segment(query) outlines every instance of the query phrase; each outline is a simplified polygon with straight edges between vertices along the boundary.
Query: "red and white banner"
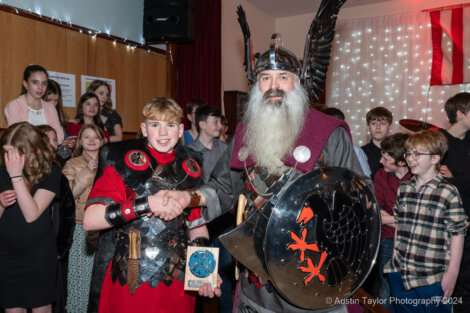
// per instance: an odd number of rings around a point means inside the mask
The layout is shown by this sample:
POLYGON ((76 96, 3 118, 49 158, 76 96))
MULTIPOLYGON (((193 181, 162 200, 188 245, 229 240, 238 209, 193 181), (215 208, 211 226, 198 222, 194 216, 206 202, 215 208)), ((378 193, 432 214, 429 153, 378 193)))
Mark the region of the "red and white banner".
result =
POLYGON ((432 31, 433 58, 432 63, 430 86, 439 85, 460 84, 470 82, 470 6, 463 8, 457 8, 430 12, 432 31))

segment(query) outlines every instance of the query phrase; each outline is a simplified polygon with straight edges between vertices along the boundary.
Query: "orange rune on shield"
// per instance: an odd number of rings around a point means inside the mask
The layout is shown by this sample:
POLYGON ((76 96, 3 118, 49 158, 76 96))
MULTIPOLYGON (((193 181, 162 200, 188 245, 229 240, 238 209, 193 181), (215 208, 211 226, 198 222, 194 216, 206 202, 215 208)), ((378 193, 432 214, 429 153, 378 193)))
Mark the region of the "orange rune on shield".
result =
MULTIPOLYGON (((290 232, 291 238, 296 242, 288 245, 288 249, 295 250, 300 250, 300 262, 304 262, 305 258, 305 250, 311 250, 316 252, 320 252, 316 243, 306 243, 307 233, 307 228, 303 228, 301 233, 301 237, 294 233, 295 232, 290 232)), ((327 256, 327 251, 321 252, 320 260, 317 266, 314 266, 311 258, 307 258, 307 267, 303 266, 299 266, 299 269, 303 272, 309 272, 310 274, 305 278, 304 282, 306 285, 310 281, 317 275, 320 281, 325 281, 325 277, 321 274, 319 272, 327 256)), ((314 214, 312 208, 304 206, 296 222, 304 225, 313 218, 314 214)))

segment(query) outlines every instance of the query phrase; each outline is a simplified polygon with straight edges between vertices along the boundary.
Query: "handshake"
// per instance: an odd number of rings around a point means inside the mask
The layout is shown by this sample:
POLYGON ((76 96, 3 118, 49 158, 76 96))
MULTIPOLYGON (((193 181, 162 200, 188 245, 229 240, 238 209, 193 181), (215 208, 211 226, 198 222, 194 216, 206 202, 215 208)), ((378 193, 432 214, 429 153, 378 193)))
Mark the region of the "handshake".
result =
POLYGON ((175 190, 160 190, 155 194, 148 197, 148 203, 151 211, 153 212, 148 215, 154 215, 166 221, 172 220, 181 214, 185 208, 190 207, 195 207, 204 205, 203 196, 199 191, 195 190, 185 190, 181 191, 175 190))

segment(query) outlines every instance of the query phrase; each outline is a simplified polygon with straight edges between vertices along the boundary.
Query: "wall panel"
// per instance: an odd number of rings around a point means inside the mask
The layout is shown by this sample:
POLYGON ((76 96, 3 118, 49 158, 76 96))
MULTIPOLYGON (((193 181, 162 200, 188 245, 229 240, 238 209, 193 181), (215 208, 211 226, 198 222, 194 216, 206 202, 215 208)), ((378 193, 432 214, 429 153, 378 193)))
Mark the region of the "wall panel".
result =
MULTIPOLYGON (((114 43, 110 40, 97 37, 94 38, 87 34, 7 12, 0 11, 0 39, 2 43, 0 47, 0 98, 1 116, 0 127, 5 128, 4 108, 9 101, 19 96, 21 87, 23 71, 28 64, 35 63, 44 66, 47 70, 75 74, 77 103, 81 93, 81 75, 89 75, 116 79, 116 108, 123 120, 124 132, 134 132, 138 130, 141 117, 141 109, 148 99, 158 96, 171 96, 166 94, 170 84, 169 80, 177 77, 167 77, 167 63, 165 54, 160 54, 137 48, 133 49, 124 44, 114 43)), ((75 108, 65 108, 66 113, 70 119, 75 116, 75 108)))

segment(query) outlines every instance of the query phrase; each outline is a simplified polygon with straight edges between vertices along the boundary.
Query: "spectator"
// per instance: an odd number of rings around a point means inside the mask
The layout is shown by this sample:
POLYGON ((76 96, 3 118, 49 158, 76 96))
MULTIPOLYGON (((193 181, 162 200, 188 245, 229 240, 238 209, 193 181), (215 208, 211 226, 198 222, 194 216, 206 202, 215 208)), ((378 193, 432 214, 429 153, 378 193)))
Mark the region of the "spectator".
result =
POLYGON ((444 135, 437 131, 424 130, 410 136, 405 143, 406 154, 405 158, 414 177, 409 181, 400 184, 397 199, 393 209, 396 226, 394 249, 391 261, 385 265, 384 272, 388 273, 391 295, 399 301, 404 301, 395 307, 397 312, 451 312, 451 304, 437 301, 452 296, 454 288, 458 275, 467 224, 467 218, 457 189, 445 180, 437 170, 440 162, 447 149, 447 141, 444 135))
POLYGON ((121 141, 123 138, 122 124, 122 120, 120 116, 117 111, 112 109, 111 92, 111 88, 109 84, 104 81, 100 80, 95 80, 91 82, 86 91, 94 93, 98 97, 100 104, 101 110, 100 112, 102 121, 105 127, 109 134, 110 140, 112 142, 121 141))
POLYGON ((201 99, 192 99, 187 103, 186 108, 186 112, 187 112, 186 116, 190 124, 190 128, 189 130, 185 130, 183 136, 183 141, 184 145, 188 145, 196 139, 198 135, 195 118, 195 113, 198 107, 202 106, 207 105, 205 101, 201 99))
POLYGON ((105 141, 103 131, 98 127, 91 124, 87 124, 80 130, 76 148, 74 152, 75 157, 67 161, 63 169, 63 173, 68 179, 75 201, 76 210, 75 217, 76 224, 70 256, 68 278, 68 286, 69 294, 67 300, 67 313, 86 312, 93 264, 93 249, 88 245, 86 240, 87 234, 82 228, 85 204, 92 187, 97 167, 99 150, 105 141))
POLYGON ((38 128, 26 122, 12 124, 3 134, 1 138, 0 196, 0 308, 5 308, 5 313, 18 312, 25 312, 27 308, 32 308, 32 313, 43 312, 51 312, 51 303, 55 300, 56 290, 56 280, 57 254, 56 240, 51 221, 51 208, 54 198, 60 191, 60 170, 53 162, 55 154, 38 128))
POLYGON ((70 136, 78 136, 80 129, 86 124, 91 124, 96 126, 100 128, 104 133, 107 142, 109 142, 109 135, 100 117, 100 103, 98 97, 93 93, 87 92, 80 97, 75 118, 68 122, 67 129, 70 136))
POLYGON ((375 107, 368 112, 366 116, 367 129, 371 136, 371 141, 367 144, 362 147, 367 156, 368 161, 371 172, 371 177, 373 181, 375 176, 375 175, 381 166, 380 161, 381 157, 382 157, 381 153, 380 144, 388 135, 389 131, 393 118, 392 113, 387 109, 383 107, 375 107))
POLYGON ((8 126, 20 122, 28 122, 33 125, 41 125, 45 124, 49 125, 55 129, 58 137, 58 143, 61 144, 64 138, 64 134, 62 129, 56 109, 52 103, 45 102, 42 98, 46 91, 48 84, 48 73, 44 68, 38 65, 28 65, 24 71, 21 95, 7 104, 5 108, 5 115, 8 126))
POLYGON ((390 300, 390 286, 387 278, 383 271, 384 266, 392 257, 395 232, 396 225, 392 209, 396 199, 398 190, 400 183, 411 179, 411 174, 409 171, 404 158, 405 150, 405 143, 409 135, 402 133, 397 133, 387 137, 381 143, 382 156, 380 162, 383 166, 376 174, 374 182, 375 195, 380 208, 382 227, 381 240, 378 264, 380 285, 380 297, 383 301, 383 306, 391 313, 395 313, 394 306, 390 300))
MULTIPOLYGON (((439 129, 446 137, 448 141, 449 147, 441 165, 439 169, 442 176, 451 183, 456 186, 460 194, 466 214, 470 217, 470 113, 470 93, 462 92, 448 99, 445 104, 445 108, 450 125, 448 129, 439 129)), ((465 241, 461 264, 459 274, 455 288, 454 296, 458 301, 453 305, 454 313, 461 313, 466 312, 470 306, 470 237, 468 232, 465 241)))

